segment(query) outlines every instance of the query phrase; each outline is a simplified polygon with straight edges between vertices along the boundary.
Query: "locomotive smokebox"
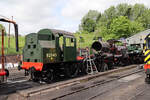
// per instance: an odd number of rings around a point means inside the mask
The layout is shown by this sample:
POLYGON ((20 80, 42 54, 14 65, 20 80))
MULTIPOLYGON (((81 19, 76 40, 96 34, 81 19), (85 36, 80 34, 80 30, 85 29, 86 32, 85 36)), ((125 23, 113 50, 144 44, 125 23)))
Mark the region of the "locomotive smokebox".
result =
POLYGON ((92 44, 91 48, 97 51, 105 51, 109 50, 110 46, 109 43, 100 41, 96 41, 92 44))

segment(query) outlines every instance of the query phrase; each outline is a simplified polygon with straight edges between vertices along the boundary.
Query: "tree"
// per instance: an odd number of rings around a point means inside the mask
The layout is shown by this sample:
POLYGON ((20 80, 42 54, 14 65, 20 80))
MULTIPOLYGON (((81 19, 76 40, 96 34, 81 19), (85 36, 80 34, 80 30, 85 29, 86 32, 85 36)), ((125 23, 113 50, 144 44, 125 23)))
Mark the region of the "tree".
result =
POLYGON ((150 10, 148 9, 146 9, 142 14, 141 16, 137 18, 137 21, 143 24, 144 28, 149 29, 150 27, 150 10))
POLYGON ((130 21, 130 22, 131 35, 133 35, 143 30, 144 30, 143 24, 137 21, 130 21))
POLYGON ((142 17, 142 16, 145 12, 146 11, 146 7, 142 4, 135 4, 132 8, 132 12, 131 10, 132 14, 131 12, 132 19, 130 20, 136 20, 140 17, 142 17))
POLYGON ((83 22, 82 27, 82 29, 85 31, 90 32, 88 33, 94 32, 96 24, 97 23, 93 20, 89 18, 88 18, 83 22))
POLYGON ((113 20, 110 26, 110 30, 111 34, 115 34, 116 36, 116 38, 121 38, 122 37, 126 38, 134 34, 135 33, 136 33, 144 29, 144 28, 141 23, 139 23, 135 21, 131 21, 128 19, 126 18, 128 17, 121 16, 113 20))
POLYGON ((117 16, 127 16, 129 19, 130 15, 132 6, 125 3, 121 4, 120 4, 116 6, 116 10, 117 14, 116 12, 117 16))
POLYGON ((146 5, 140 4, 130 5, 126 3, 124 3, 116 6, 112 6, 105 10, 104 13, 101 13, 95 10, 91 10, 82 18, 80 26, 80 31, 83 33, 94 33, 96 37, 100 37, 99 36, 106 38, 105 39, 115 38, 117 39, 123 37, 125 38, 137 33, 142 30, 150 28, 150 9, 145 6, 146 5))
POLYGON ((93 32, 94 32, 96 25, 97 19, 98 21, 101 16, 99 12, 95 10, 89 10, 89 12, 82 18, 81 23, 79 26, 80 31, 83 30, 81 31, 86 31, 90 33, 93 32))
POLYGON ((104 14, 107 19, 112 19, 117 17, 116 12, 116 8, 113 6, 111 6, 111 7, 104 11, 104 14))

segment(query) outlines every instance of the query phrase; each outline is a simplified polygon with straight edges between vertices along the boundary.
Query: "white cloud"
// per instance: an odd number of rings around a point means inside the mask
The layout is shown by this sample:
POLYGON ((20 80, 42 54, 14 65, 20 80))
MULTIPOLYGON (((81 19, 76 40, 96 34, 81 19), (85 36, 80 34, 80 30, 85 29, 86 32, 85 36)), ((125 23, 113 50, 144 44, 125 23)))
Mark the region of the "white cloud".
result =
POLYGON ((27 34, 31 32, 38 32, 36 31, 42 28, 47 28, 47 27, 51 28, 55 27, 60 24, 59 23, 58 19, 55 18, 57 17, 53 15, 54 11, 53 13, 56 3, 55 4, 54 0, 42 0, 42 3, 41 0, 14 0, 14 3, 11 3, 11 5, 9 0, 7 1, 3 1, 0 5, 0 15, 4 15, 8 17, 14 16, 14 20, 19 24, 19 29, 21 34, 27 34))

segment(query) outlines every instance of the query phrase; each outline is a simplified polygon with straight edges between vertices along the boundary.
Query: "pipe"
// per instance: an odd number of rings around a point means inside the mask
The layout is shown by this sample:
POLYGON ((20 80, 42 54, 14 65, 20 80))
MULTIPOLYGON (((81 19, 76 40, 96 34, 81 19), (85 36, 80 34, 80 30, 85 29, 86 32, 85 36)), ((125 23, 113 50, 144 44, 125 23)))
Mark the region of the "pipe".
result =
POLYGON ((2 29, 2 46, 1 50, 2 56, 1 60, 2 62, 2 70, 3 72, 5 68, 4 67, 4 29, 2 29))
POLYGON ((18 25, 16 24, 14 24, 15 32, 15 36, 16 48, 17 53, 19 50, 18 37, 18 25))
POLYGON ((97 51, 102 51, 109 50, 110 46, 109 43, 106 42, 96 41, 92 44, 91 48, 97 51))

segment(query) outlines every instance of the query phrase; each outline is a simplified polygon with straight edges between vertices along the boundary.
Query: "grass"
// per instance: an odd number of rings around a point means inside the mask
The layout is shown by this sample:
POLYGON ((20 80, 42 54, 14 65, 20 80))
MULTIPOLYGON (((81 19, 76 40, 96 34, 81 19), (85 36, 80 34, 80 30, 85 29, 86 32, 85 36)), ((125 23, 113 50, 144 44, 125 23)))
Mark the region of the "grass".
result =
POLYGON ((77 47, 83 48, 88 47, 90 47, 94 40, 93 39, 95 35, 93 34, 75 34, 75 36, 77 39, 77 47), (83 42, 80 38, 80 37, 83 37, 83 42), (79 41, 81 40, 82 42, 79 41))
MULTIPOLYGON (((25 37, 19 36, 19 50, 20 48, 19 52, 16 52, 15 39, 15 37, 11 36, 10 39, 10 46, 8 43, 8 36, 5 36, 4 39, 4 45, 5 51, 4 51, 6 55, 15 54, 21 54, 22 53, 22 49, 24 45, 25 41, 25 37)), ((2 37, 0 36, 0 56, 1 54, 1 47, 2 45, 1 46, 2 40, 1 41, 2 37)))

